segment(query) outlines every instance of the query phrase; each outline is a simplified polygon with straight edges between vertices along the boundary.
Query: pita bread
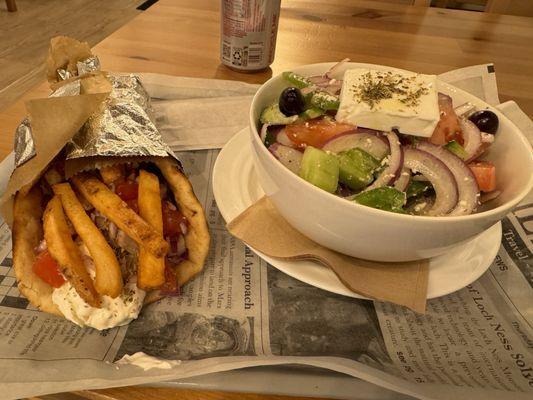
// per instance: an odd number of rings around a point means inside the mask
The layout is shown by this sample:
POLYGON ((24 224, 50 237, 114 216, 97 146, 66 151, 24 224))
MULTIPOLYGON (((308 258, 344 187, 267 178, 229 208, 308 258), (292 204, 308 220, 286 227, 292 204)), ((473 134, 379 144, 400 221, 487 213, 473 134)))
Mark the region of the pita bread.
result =
POLYGON ((188 231, 185 237, 186 246, 188 250, 188 259, 180 263, 176 271, 179 287, 183 286, 201 271, 209 251, 210 238, 204 211, 193 191, 191 184, 188 179, 179 169, 176 163, 169 159, 165 159, 155 162, 168 183, 172 190, 177 204, 182 214, 186 217, 189 224, 188 231))
POLYGON ((62 316, 62 314, 52 300, 52 296, 53 288, 48 284, 42 280, 34 273, 32 268, 36 257, 34 250, 39 244, 43 237, 43 225, 42 221, 43 211, 41 190, 37 184, 26 194, 23 190, 16 194, 14 205, 14 217, 12 233, 13 247, 13 264, 18 284, 19 291, 35 306, 43 311, 57 315, 62 316))
MULTIPOLYGON (((42 311, 62 316, 62 314, 52 300, 53 288, 37 276, 32 269, 35 259, 34 249, 38 246, 43 237, 43 229, 42 220, 43 212, 41 188, 36 184, 29 192, 20 191, 15 198, 14 207, 13 238, 13 262, 20 292, 35 306, 42 311)), ((210 238, 204 211, 196 196, 188 179, 180 170, 176 162, 170 159, 162 159, 155 162, 173 193, 178 207, 188 220, 189 225, 185 240, 188 251, 188 259, 180 263, 175 271, 180 288, 201 272, 209 251, 210 238)), ((145 299, 145 305, 164 298, 157 289, 148 293, 145 299)))

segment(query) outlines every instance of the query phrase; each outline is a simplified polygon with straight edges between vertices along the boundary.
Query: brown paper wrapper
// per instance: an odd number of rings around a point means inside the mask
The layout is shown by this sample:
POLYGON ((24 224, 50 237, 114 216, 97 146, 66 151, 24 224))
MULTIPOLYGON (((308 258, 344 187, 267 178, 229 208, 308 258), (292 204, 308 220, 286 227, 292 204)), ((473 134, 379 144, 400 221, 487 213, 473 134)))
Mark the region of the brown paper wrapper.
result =
POLYGON ((98 109, 109 93, 92 93, 77 96, 59 97, 32 100, 26 103, 32 128, 33 139, 35 143, 36 155, 19 167, 15 169, 8 183, 7 188, 0 201, 0 211, 5 221, 11 226, 12 221, 13 197, 19 190, 29 189, 38 180, 49 164, 59 153, 65 145, 79 130, 90 116, 99 110, 98 109))
POLYGON ((426 305, 429 260, 423 260, 411 262, 391 263, 372 262, 347 256, 325 248, 314 242, 297 231, 280 215, 267 197, 264 197, 247 209, 227 225, 229 232, 255 249, 271 257, 288 260, 297 260, 310 259, 321 263, 332 269, 344 285, 354 292, 369 298, 380 301, 386 301, 407 307, 419 313, 424 313, 426 305))
POLYGON ((91 57, 92 55, 90 47, 87 42, 80 42, 74 39, 64 36, 58 36, 51 39, 48 55, 46 60, 47 74, 47 79, 52 87, 57 83, 78 75, 78 70, 77 63, 91 57))

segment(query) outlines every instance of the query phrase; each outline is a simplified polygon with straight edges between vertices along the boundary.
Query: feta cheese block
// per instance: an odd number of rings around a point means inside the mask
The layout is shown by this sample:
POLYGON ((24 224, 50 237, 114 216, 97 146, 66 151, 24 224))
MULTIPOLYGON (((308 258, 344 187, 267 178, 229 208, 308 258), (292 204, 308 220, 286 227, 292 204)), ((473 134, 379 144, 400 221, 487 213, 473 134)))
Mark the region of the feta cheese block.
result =
POLYGON ((387 70, 373 70, 360 68, 346 71, 340 96, 340 104, 336 117, 337 121, 371 129, 386 131, 396 129, 401 133, 423 137, 431 137, 440 117, 435 75, 427 75, 401 71, 393 69, 387 70))

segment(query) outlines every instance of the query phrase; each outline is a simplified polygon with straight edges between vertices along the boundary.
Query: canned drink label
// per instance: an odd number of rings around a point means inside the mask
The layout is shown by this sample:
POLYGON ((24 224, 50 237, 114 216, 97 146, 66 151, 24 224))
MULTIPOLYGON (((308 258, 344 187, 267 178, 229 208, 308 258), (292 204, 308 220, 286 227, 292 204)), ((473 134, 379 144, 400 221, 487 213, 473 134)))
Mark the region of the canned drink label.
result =
POLYGON ((271 64, 274 58, 280 6, 280 0, 222 0, 221 5, 221 59, 222 63, 233 68, 244 70, 255 70, 265 68, 271 64))

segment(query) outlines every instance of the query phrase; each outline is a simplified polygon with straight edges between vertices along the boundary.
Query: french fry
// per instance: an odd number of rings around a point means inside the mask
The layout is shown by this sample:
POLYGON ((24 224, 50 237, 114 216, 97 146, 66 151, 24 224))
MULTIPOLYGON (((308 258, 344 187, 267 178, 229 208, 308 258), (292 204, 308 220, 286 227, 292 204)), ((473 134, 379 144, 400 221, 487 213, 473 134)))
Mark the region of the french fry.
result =
POLYGON ((72 189, 69 183, 61 183, 53 186, 52 188, 54 192, 60 199, 65 213, 88 250, 92 258, 95 265, 95 289, 101 295, 105 295, 115 298, 122 292, 123 284, 120 266, 114 252, 101 232, 86 213, 83 206, 72 189))
MULTIPOLYGON (((138 194, 138 199, 139 215, 159 233, 163 237, 163 223, 162 208, 158 177, 144 170, 140 170, 138 194)), ((139 255, 137 271, 137 285, 141 288, 145 290, 156 288, 162 285, 165 281, 165 261, 164 257, 156 257, 150 253, 141 246, 139 250, 139 255)))
POLYGON ((125 178, 124 165, 112 165, 110 166, 106 166, 100 169, 100 174, 104 183, 108 185, 117 181, 125 178))
POLYGON ((148 251, 157 257, 164 257, 168 250, 168 243, 163 239, 162 235, 158 232, 130 208, 127 205, 121 198, 109 189, 103 182, 89 174, 85 173, 81 173, 71 178, 74 185, 81 194, 101 213, 115 224, 140 246, 144 247, 148 251))
POLYGON ((54 196, 48 203, 43 218, 44 235, 50 254, 58 263, 64 276, 72 285, 81 298, 89 305, 95 307, 101 307, 101 302, 99 296, 94 287, 93 282, 86 268, 80 251, 72 239, 62 207, 60 197, 54 196))

